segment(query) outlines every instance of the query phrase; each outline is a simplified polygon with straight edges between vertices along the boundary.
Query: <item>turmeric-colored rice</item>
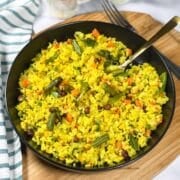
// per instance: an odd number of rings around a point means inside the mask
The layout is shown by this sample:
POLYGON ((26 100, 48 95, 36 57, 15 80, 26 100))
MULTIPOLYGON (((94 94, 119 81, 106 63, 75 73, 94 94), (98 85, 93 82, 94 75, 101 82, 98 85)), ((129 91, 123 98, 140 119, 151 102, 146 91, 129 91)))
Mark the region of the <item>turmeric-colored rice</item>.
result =
POLYGON ((160 78, 154 67, 147 63, 140 65, 133 65, 124 72, 117 71, 112 73, 106 72, 106 67, 112 64, 121 64, 131 55, 132 51, 121 42, 111 37, 107 37, 94 29, 91 33, 85 34, 81 32, 75 32, 74 39, 68 39, 64 42, 59 42, 55 41, 33 58, 32 63, 28 69, 23 72, 19 80, 20 92, 19 101, 17 107, 21 127, 43 151, 54 156, 56 158, 65 162, 65 164, 74 166, 78 163, 86 168, 101 167, 105 164, 109 166, 113 166, 120 163, 137 154, 141 148, 147 146, 148 141, 151 137, 151 132, 163 121, 162 106, 169 100, 162 88, 163 84, 160 78))

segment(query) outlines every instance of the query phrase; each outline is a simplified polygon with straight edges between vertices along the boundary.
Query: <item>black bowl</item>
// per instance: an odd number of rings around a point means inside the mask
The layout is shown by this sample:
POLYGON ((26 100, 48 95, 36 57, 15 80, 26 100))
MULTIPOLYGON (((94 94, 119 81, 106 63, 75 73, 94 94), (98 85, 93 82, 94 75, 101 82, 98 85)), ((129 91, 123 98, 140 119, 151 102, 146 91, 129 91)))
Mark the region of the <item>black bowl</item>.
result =
POLYGON ((58 41, 64 41, 68 39, 68 38, 72 38, 75 31, 81 31, 85 33, 88 33, 92 31, 92 29, 97 28, 99 31, 107 36, 115 37, 116 39, 121 41, 131 49, 135 50, 146 41, 136 34, 130 31, 119 26, 107 23, 90 21, 82 21, 59 26, 50 29, 42 33, 28 43, 19 54, 12 65, 7 81, 6 92, 6 104, 10 119, 17 133, 20 137, 24 144, 28 146, 37 155, 44 160, 53 165, 60 168, 73 171, 95 171, 111 169, 123 167, 141 158, 157 145, 158 142, 160 141, 167 130, 171 122, 175 107, 175 89, 174 84, 171 73, 169 71, 163 61, 163 59, 155 48, 151 47, 139 57, 136 59, 136 63, 140 63, 147 62, 154 66, 160 75, 163 71, 167 72, 167 81, 166 92, 169 100, 163 107, 163 114, 164 118, 163 121, 153 133, 152 135, 152 139, 149 141, 148 146, 143 149, 134 157, 122 163, 112 167, 107 166, 87 169, 81 166, 75 167, 65 165, 65 163, 41 151, 39 147, 28 138, 23 131, 20 126, 20 121, 15 107, 17 104, 17 98, 20 93, 19 91, 18 80, 22 72, 30 66, 31 60, 36 54, 40 52, 42 48, 46 48, 49 42, 51 42, 55 39, 58 41))

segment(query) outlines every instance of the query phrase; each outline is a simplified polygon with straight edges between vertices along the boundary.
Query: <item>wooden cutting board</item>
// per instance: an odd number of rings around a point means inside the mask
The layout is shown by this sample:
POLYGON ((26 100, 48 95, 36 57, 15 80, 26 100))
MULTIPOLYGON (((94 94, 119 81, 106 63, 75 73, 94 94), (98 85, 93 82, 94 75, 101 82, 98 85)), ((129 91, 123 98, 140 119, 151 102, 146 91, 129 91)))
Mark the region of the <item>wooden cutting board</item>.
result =
MULTIPOLYGON (((173 77, 175 82, 176 90, 176 108, 172 123, 166 134, 160 142, 155 148, 142 158, 134 163, 130 165, 120 169, 111 170, 102 172, 90 173, 77 173, 65 171, 54 167, 44 162, 38 158, 28 149, 23 155, 23 179, 32 180, 30 179, 37 180, 45 179, 50 180, 77 180, 75 179, 82 180, 104 180, 119 179, 123 180, 136 179, 141 179, 145 180, 147 179, 151 179, 159 173, 179 155, 180 155, 180 81, 173 77)), ((127 19, 137 30, 138 34, 147 39, 157 31, 162 25, 151 17, 150 15, 134 12, 124 12, 123 14, 127 19)), ((180 65, 180 33, 174 30, 167 34, 155 44, 156 48, 158 49, 163 53, 176 64, 180 65)), ((105 13, 101 12, 96 12, 94 13, 84 14, 69 19, 64 22, 65 23, 76 21, 86 20, 90 20, 103 21, 108 22, 108 18, 106 17, 105 13)))

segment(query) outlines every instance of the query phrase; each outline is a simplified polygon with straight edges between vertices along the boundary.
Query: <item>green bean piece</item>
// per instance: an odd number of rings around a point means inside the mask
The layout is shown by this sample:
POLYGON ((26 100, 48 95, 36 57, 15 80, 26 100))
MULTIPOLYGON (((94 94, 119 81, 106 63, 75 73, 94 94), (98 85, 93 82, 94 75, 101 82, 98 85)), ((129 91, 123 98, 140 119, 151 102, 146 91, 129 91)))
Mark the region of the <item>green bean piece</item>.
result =
POLYGON ((109 140, 109 136, 108 133, 105 134, 95 139, 92 144, 93 147, 97 147, 106 142, 109 140))
POLYGON ((61 82, 62 82, 62 78, 60 77, 58 77, 56 78, 50 82, 48 86, 44 88, 44 92, 46 93, 50 93, 48 92, 55 86, 61 82))
POLYGON ((73 87, 71 85, 67 84, 68 85, 64 85, 64 91, 68 93, 70 93, 73 89, 73 87))
POLYGON ((57 118, 59 121, 60 123, 62 120, 62 114, 60 110, 59 111, 58 107, 50 107, 49 110, 51 113, 55 113, 56 116, 55 119, 57 118))
POLYGON ((62 115, 59 109, 56 110, 56 115, 60 123, 62 120, 62 115))
POLYGON ((162 85, 161 90, 164 91, 165 91, 166 86, 167 82, 167 74, 168 73, 164 72, 160 75, 160 79, 162 83, 162 85))
POLYGON ((59 93, 55 91, 51 92, 51 95, 56 98, 60 97, 59 96, 59 93))
POLYGON ((80 32, 81 31, 76 31, 74 35, 75 37, 75 39, 81 39, 79 40, 84 39, 84 35, 85 37, 84 33, 80 32))
POLYGON ((128 73, 125 71, 121 69, 119 69, 114 71, 113 70, 112 74, 114 77, 119 76, 123 76, 124 77, 128 76, 128 73))
POLYGON ((100 50, 98 53, 99 55, 107 59, 108 61, 110 58, 110 52, 107 50, 100 50))
POLYGON ((105 67, 105 72, 107 73, 111 73, 111 72, 119 70, 119 67, 117 65, 113 65, 109 64, 111 65, 105 67))
POLYGON ((117 94, 109 98, 108 103, 113 104, 119 100, 124 94, 125 93, 121 93, 117 94))
POLYGON ((99 131, 100 129, 100 124, 98 123, 96 123, 96 127, 95 131, 99 131))
POLYGON ((83 92, 87 92, 89 89, 90 88, 88 82, 82 81, 81 84, 81 91, 83 92))
POLYGON ((52 131, 54 128, 55 121, 56 117, 56 113, 54 112, 52 112, 49 116, 48 123, 47 121, 47 126, 48 130, 52 131))
POLYGON ((99 55, 105 58, 106 58, 105 65, 103 66, 107 66, 109 64, 115 65, 119 64, 119 56, 120 55, 116 56, 111 55, 110 51, 106 50, 100 50, 98 53, 99 55))
POLYGON ((54 55, 47 59, 46 60, 45 62, 48 63, 52 62, 56 59, 58 59, 56 58, 60 55, 59 54, 58 52, 55 52, 54 55))
POLYGON ((77 54, 81 55, 82 51, 81 48, 76 40, 73 40, 72 43, 74 49, 77 53, 77 54))
POLYGON ((94 47, 96 45, 96 41, 94 39, 88 38, 84 40, 85 44, 90 47, 94 47))
POLYGON ((138 139, 134 136, 131 134, 129 134, 129 144, 137 151, 139 151, 138 139))
POLYGON ((118 91, 114 88, 106 83, 104 85, 103 83, 103 88, 105 92, 110 94, 110 96, 114 96, 118 94, 118 91))
POLYGON ((77 99, 77 102, 80 101, 80 100, 83 96, 90 88, 88 82, 82 81, 81 84, 81 93, 77 99))
POLYGON ((51 112, 55 112, 59 109, 56 107, 50 107, 49 110, 51 112))

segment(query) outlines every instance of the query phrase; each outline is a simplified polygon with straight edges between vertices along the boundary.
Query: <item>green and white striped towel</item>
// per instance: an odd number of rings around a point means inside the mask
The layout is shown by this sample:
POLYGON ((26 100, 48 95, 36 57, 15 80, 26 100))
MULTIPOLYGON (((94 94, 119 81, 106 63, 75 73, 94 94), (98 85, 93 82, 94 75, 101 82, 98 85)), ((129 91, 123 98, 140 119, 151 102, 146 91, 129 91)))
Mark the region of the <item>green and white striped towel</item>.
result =
POLYGON ((5 108, 4 97, 4 89, 6 82, 8 72, 12 63, 16 56, 23 47, 27 44, 30 39, 32 32, 32 26, 39 9, 39 0, 0 0, 0 179, 22 179, 22 159, 21 150, 19 138, 15 132, 10 122, 5 108))

